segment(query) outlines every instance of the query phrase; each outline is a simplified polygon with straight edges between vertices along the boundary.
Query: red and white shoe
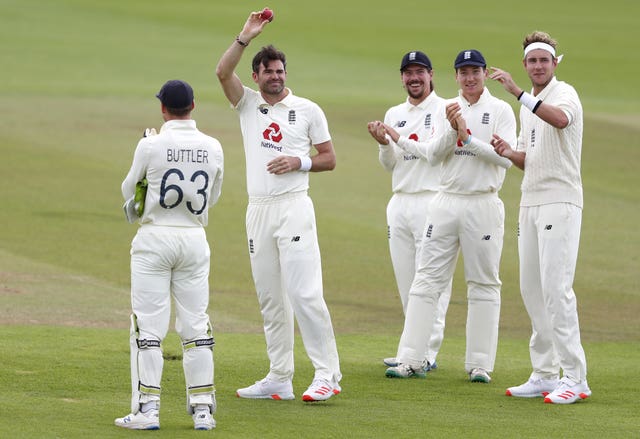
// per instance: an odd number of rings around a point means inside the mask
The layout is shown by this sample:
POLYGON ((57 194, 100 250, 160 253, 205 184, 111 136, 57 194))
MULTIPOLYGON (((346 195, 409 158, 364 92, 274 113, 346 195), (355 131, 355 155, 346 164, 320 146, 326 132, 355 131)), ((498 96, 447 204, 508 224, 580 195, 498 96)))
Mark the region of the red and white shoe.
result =
POLYGON ((307 402, 324 401, 335 395, 339 394, 341 390, 340 386, 336 384, 335 386, 328 381, 324 379, 314 379, 313 381, 306 391, 303 393, 302 400, 307 402))
POLYGON ((570 404, 588 398, 592 393, 587 384, 586 380, 579 383, 577 383, 567 377, 563 377, 560 381, 558 387, 552 392, 545 397, 544 402, 546 403, 559 404, 570 404))

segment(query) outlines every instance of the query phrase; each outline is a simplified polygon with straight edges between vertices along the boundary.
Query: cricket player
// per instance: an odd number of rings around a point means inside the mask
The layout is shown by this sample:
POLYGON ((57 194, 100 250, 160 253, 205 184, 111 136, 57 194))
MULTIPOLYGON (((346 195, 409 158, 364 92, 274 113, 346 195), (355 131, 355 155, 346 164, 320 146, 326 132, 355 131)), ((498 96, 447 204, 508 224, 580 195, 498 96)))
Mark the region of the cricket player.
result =
POLYGON ((237 396, 243 398, 286 400, 294 398, 292 383, 294 371, 294 315, 297 321, 306 351, 315 369, 314 379, 302 396, 303 401, 322 401, 340 393, 341 374, 336 343, 329 312, 323 297, 321 262, 313 204, 307 193, 309 185, 309 172, 331 171, 335 166, 335 154, 324 113, 317 104, 295 95, 286 86, 286 55, 270 45, 259 50, 252 60, 252 78, 259 88, 258 92, 243 85, 235 70, 246 48, 262 31, 269 21, 261 17, 260 11, 249 15, 240 34, 219 60, 216 72, 224 93, 239 115, 245 151, 249 201, 246 217, 248 248, 254 282, 263 318, 270 369, 266 377, 252 385, 237 391, 237 396), (313 147, 318 153, 310 156, 313 147))
POLYGON ((182 341, 188 413, 192 415, 195 430, 211 430, 216 424, 213 415, 216 409, 213 354, 214 339, 208 314, 210 251, 204 229, 208 221, 208 211, 220 197, 223 174, 223 150, 217 140, 200 132, 190 114, 195 107, 192 87, 184 81, 172 80, 165 83, 158 94, 164 123, 158 134, 142 138, 136 148, 131 168, 122 184, 122 192, 126 201, 135 197, 137 183, 145 178, 148 184, 139 220, 140 226, 131 244, 131 294, 132 308, 130 342, 132 398, 130 415, 115 420, 115 425, 129 429, 159 429, 159 409, 163 363, 162 342, 168 331, 172 297, 175 304, 176 330, 182 341))
POLYGON ((485 58, 478 50, 463 50, 455 59, 456 80, 460 87, 459 96, 446 106, 448 125, 443 134, 425 142, 419 142, 400 136, 391 126, 383 125, 386 132, 398 145, 409 152, 421 150, 432 163, 442 163, 440 191, 430 205, 424 234, 419 266, 410 291, 404 328, 397 352, 398 366, 387 368, 386 377, 426 377, 423 368, 425 343, 431 336, 440 296, 446 291, 454 273, 458 249, 463 253, 468 305, 466 332, 467 341, 465 365, 470 381, 489 383, 494 366, 497 346, 500 308, 500 289, 499 268, 504 232, 504 208, 498 194, 511 161, 498 155, 489 143, 494 134, 516 141, 516 125, 514 113, 508 104, 492 96, 484 85, 487 74, 485 58))
POLYGON ((528 381, 521 385, 507 389, 506 395, 518 397, 544 397, 545 403, 568 404, 590 397, 591 391, 587 383, 587 371, 585 354, 581 343, 576 298, 573 288, 579 245, 583 202, 583 194, 580 169, 583 127, 583 112, 579 96, 572 86, 555 78, 555 70, 562 57, 556 55, 556 42, 547 33, 536 31, 526 36, 523 43, 524 51, 523 65, 532 83, 532 92, 526 92, 515 83, 509 73, 500 69, 494 69, 490 77, 499 82, 520 101, 520 133, 516 144, 496 136, 493 142, 496 151, 524 170, 520 207, 518 244, 519 248, 521 294, 532 324, 532 334, 529 346, 533 371, 528 381), (562 368, 563 377, 558 376, 562 368))
MULTIPOLYGON (((392 187, 393 195, 387 206, 387 218, 390 255, 404 314, 406 314, 409 291, 414 277, 429 204, 438 191, 440 180, 440 165, 432 165, 425 156, 405 152, 385 135, 379 137, 375 121, 368 124, 369 132, 379 145, 379 160, 384 169, 392 174, 392 187)), ((431 62, 427 55, 420 51, 410 51, 403 56, 400 67, 401 81, 408 95, 406 101, 389 109, 385 114, 384 123, 392 127, 401 135, 417 141, 425 141, 435 133, 441 133, 446 122, 445 111, 445 100, 439 97, 433 89, 433 70, 431 62)), ((431 338, 428 342, 425 361, 426 370, 437 368, 436 357, 443 340, 446 314, 451 293, 451 283, 447 290, 443 292, 438 302, 438 310, 431 338)), ((396 357, 383 359, 384 364, 390 367, 397 366, 396 357)))

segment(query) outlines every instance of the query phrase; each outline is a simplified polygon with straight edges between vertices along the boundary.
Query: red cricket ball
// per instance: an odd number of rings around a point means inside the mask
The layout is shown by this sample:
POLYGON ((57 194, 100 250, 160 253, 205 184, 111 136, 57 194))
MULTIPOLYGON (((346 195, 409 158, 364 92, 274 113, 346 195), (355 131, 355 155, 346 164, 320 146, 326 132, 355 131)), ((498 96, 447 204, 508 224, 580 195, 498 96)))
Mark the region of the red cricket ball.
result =
POLYGON ((274 14, 272 10, 268 8, 264 8, 260 16, 263 20, 267 20, 270 22, 273 20, 274 14))

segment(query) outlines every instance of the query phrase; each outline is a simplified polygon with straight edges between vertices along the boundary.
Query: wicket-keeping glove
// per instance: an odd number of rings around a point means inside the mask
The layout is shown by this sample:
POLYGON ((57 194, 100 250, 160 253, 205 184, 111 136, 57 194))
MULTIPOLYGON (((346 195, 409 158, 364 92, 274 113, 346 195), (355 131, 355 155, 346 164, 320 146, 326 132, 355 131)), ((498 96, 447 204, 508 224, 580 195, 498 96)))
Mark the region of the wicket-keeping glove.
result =
POLYGON ((133 223, 141 217, 144 211, 144 207, 147 189, 148 184, 146 178, 144 178, 136 184, 136 189, 134 195, 125 202, 123 206, 124 213, 126 218, 129 223, 133 223))
POLYGON ((144 211, 145 200, 147 191, 148 183, 146 178, 143 178, 142 180, 136 183, 136 188, 134 198, 134 206, 137 216, 141 217, 144 211))

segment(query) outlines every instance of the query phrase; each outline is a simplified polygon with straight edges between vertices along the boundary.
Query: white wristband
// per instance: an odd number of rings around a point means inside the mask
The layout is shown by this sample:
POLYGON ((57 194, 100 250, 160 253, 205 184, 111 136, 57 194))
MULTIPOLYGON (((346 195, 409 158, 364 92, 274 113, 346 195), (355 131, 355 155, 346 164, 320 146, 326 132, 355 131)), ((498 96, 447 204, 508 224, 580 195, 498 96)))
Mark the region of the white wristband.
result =
POLYGON ((302 171, 308 171, 311 169, 312 165, 312 161, 310 157, 300 157, 301 164, 299 170, 302 171))
POLYGON ((539 99, 526 92, 523 92, 519 98, 519 101, 526 107, 534 113, 535 113, 538 108, 542 102, 543 101, 539 99))

